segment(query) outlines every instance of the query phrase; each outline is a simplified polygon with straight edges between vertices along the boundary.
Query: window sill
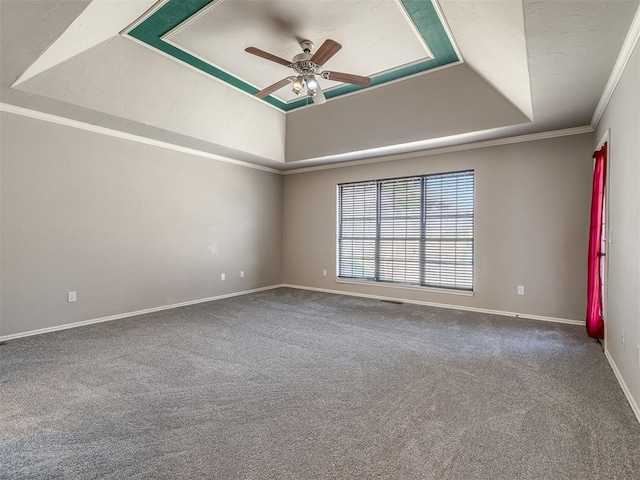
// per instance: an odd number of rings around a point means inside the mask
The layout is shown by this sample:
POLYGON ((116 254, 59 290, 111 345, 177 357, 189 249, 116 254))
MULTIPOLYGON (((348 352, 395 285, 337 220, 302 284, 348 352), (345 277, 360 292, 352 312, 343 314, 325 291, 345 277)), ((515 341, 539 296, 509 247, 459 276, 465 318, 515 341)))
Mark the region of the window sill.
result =
POLYGON ((339 283, 355 285, 380 287, 407 290, 453 295, 466 296, 474 296, 474 291, 466 291, 442 288, 417 286, 413 286, 378 282, 374 282, 362 280, 351 280, 336 278, 336 283, 339 283))

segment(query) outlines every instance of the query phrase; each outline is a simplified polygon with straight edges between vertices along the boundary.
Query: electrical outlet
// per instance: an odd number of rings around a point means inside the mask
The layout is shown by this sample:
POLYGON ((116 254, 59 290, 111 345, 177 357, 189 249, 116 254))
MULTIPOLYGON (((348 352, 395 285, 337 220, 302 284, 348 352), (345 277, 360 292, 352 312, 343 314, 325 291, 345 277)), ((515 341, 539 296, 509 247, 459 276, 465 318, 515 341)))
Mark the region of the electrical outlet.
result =
POLYGON ((517 289, 517 294, 520 295, 524 295, 525 293, 524 286, 518 286, 517 289))
POLYGON ((626 330, 624 329, 622 329, 621 338, 621 344, 624 348, 626 344, 626 330))
POLYGON ((322 273, 325 278, 327 275, 327 270, 325 269, 323 269, 322 273))
POLYGON ((245 277, 245 273, 246 272, 242 271, 240 273, 240 278, 244 278, 245 277))
POLYGON ((71 291, 67 293, 67 300, 69 303, 76 302, 77 299, 77 295, 75 291, 71 291))
POLYGON ((225 273, 221 273, 220 277, 221 281, 225 281, 226 277, 225 273))

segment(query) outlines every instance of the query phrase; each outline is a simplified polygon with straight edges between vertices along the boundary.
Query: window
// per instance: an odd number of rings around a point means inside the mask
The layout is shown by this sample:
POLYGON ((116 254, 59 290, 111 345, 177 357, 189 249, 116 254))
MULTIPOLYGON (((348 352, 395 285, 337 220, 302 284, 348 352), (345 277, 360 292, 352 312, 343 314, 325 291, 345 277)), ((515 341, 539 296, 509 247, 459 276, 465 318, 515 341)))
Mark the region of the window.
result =
POLYGON ((338 278, 473 291, 473 226, 474 204, 474 171, 459 172, 344 184, 338 185, 338 278))

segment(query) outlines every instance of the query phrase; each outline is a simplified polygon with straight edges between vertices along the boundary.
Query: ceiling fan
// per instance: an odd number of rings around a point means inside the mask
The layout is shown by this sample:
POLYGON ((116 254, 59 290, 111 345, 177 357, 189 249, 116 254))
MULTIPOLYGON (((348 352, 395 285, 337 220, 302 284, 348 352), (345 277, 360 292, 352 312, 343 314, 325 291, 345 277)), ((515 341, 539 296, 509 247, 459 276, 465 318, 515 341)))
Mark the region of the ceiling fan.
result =
POLYGON ((326 98, 316 78, 316 74, 324 79, 353 84, 365 87, 371 86, 371 79, 367 77, 338 72, 322 71, 322 66, 341 49, 342 45, 332 39, 327 39, 316 52, 312 54, 313 44, 310 40, 303 40, 299 43, 304 53, 298 54, 290 61, 254 47, 247 47, 244 51, 293 69, 297 75, 288 77, 267 87, 256 94, 258 98, 263 98, 280 89, 292 83, 292 91, 299 96, 306 87, 306 94, 312 98, 314 103, 321 104, 326 103, 326 98))

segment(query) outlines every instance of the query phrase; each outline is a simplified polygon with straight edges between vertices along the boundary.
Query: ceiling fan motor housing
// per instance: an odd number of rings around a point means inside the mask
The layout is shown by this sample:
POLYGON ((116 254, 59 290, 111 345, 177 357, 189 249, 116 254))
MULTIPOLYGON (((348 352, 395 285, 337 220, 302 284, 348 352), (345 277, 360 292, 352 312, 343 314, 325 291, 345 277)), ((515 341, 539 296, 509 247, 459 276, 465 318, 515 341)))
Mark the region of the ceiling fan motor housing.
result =
POLYGON ((304 54, 299 54, 294 57, 291 67, 294 71, 300 75, 311 75, 316 74, 320 72, 321 66, 314 63, 309 60, 312 55, 304 54), (305 56, 299 59, 303 55, 305 56))
POLYGON ((311 53, 312 48, 313 50, 314 44, 309 40, 302 40, 300 43, 300 45, 303 51, 304 52, 308 54, 311 53))

